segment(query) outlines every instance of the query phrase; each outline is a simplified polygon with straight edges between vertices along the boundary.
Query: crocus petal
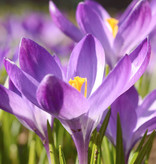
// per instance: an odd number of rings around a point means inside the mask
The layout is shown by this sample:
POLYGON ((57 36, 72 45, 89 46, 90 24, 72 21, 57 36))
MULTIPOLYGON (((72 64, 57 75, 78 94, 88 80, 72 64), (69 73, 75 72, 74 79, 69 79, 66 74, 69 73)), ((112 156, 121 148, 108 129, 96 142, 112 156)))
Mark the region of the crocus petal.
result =
POLYGON ((153 129, 154 131, 156 127, 156 114, 155 112, 155 117, 153 117, 140 126, 134 133, 133 137, 131 141, 131 145, 130 143, 128 150, 129 150, 130 153, 130 151, 137 141, 145 134, 146 130, 148 130, 148 134, 152 133, 153 129))
POLYGON ((5 59, 4 62, 5 67, 8 74, 11 80, 17 89, 23 94, 32 102, 37 105, 38 105, 35 95, 37 88, 38 84, 39 85, 37 81, 32 77, 26 73, 24 72, 19 68, 11 61, 9 59, 5 59))
POLYGON ((20 66, 22 70, 23 70, 30 75, 35 79, 40 82, 46 74, 53 74, 58 77, 61 78, 62 78, 62 74, 60 69, 56 62, 55 61, 54 57, 49 54, 46 50, 33 41, 29 39, 23 38, 21 42, 19 60, 20 66))
POLYGON ((155 15, 156 13, 156 1, 155 0, 151 0, 150 4, 152 11, 152 15, 155 15))
POLYGON ((104 21, 108 18, 110 18, 110 16, 108 12, 98 3, 94 1, 86 1, 86 4, 94 10, 103 20, 104 21))
POLYGON ((7 56, 8 54, 10 49, 7 47, 3 48, 5 49, 0 49, 0 70, 2 68, 3 62, 3 58, 7 56))
POLYGON ((21 119, 26 120, 24 121, 32 120, 32 117, 31 112, 30 112, 28 107, 21 97, 19 96, 15 93, 7 89, 1 85, 0 86, 0 108, 7 112, 11 113, 12 114, 21 119))
MULTIPOLYGON (((102 114, 106 108, 108 108, 115 99, 122 94, 123 87, 128 79, 129 79, 131 70, 131 64, 130 59, 127 55, 121 60, 120 60, 116 67, 112 70, 104 81, 101 85, 93 94, 89 99, 90 104, 91 102, 91 107, 89 110, 89 114, 88 114, 90 118, 93 118, 93 120, 97 120, 98 117, 100 120, 100 115, 102 118, 102 114)), ((99 119, 98 121, 100 121, 99 119)))
POLYGON ((121 95, 111 106, 111 114, 108 126, 108 128, 107 132, 112 139, 114 144, 116 144, 116 129, 117 117, 117 113, 119 113, 120 117, 121 127, 122 125, 123 142, 125 150, 127 150, 127 146, 131 140, 132 134, 133 136, 133 131, 136 125, 137 119, 136 109, 138 104, 138 94, 134 87, 131 87, 128 91, 121 95), (130 121, 127 120, 131 119, 130 120, 130 121))
POLYGON ((45 111, 55 116, 60 118, 71 119, 79 116, 85 113, 88 109, 87 99, 79 92, 74 88, 54 76, 50 75, 47 75, 42 81, 39 86, 37 92, 37 99, 39 103, 43 108, 45 111))
POLYGON ((10 79, 9 77, 9 89, 14 92, 21 97, 22 97, 21 93, 19 91, 15 86, 11 80, 10 79))
POLYGON ((131 12, 125 20, 119 27, 119 29, 116 37, 114 41, 114 46, 116 54, 120 56, 124 55, 125 53, 131 51, 134 46, 138 44, 138 42, 145 38, 146 37, 148 33, 146 33, 147 30, 149 26, 151 19, 151 10, 148 1, 144 0, 140 0, 135 6, 131 12))
POLYGON ((138 128, 146 122, 154 117, 156 117, 156 90, 152 91, 149 95, 147 95, 142 104, 138 107, 137 112, 138 122, 136 128, 136 129, 138 128))
POLYGON ((113 56, 113 53, 111 48, 111 44, 114 38, 105 21, 102 20, 101 16, 99 16, 99 14, 86 3, 79 3, 78 7, 77 8, 76 15, 77 21, 80 27, 84 32, 85 33, 90 33, 94 35, 97 39, 99 39, 104 48, 106 55, 106 59, 109 64, 112 64, 112 61, 114 61, 115 56, 113 56))
POLYGON ((137 123, 135 129, 133 131, 133 138, 131 140, 131 144, 129 144, 129 150, 131 150, 131 149, 134 145, 144 134, 147 129, 149 135, 154 129, 155 131, 156 123, 156 90, 154 90, 148 95, 146 97, 140 106, 136 109, 137 119, 137 123))
POLYGON ((91 35, 88 35, 82 39, 76 46, 73 51, 71 55, 67 71, 68 75, 67 79, 69 80, 71 77, 72 79, 76 76, 79 76, 85 78, 87 78, 87 98, 90 94, 90 93, 95 91, 99 86, 102 83, 104 71, 105 61, 105 57, 103 48, 98 40, 96 39, 91 35))
POLYGON ((52 1, 49 2, 49 7, 50 13, 54 23, 55 23, 58 28, 68 36, 74 40, 74 41, 78 42, 83 36, 83 35, 80 30, 65 17, 64 16, 58 9, 52 1))
POLYGON ((150 59, 151 49, 150 43, 148 39, 145 39, 129 56, 131 60, 132 66, 131 76, 129 80, 125 86, 125 90, 128 90, 126 89, 131 87, 129 86, 131 86, 139 79, 146 69, 150 59))
MULTIPOLYGON (((26 106, 22 106, 21 110, 22 109, 24 111, 28 109, 29 109, 29 112, 31 117, 30 117, 26 120, 27 119, 23 119, 17 115, 18 114, 13 113, 25 127, 33 131, 38 135, 39 135, 42 140, 42 141, 47 139, 48 138, 47 133, 47 119, 52 127, 53 121, 53 119, 51 115, 44 111, 39 108, 30 102, 27 98, 23 97, 22 96, 21 94, 14 85, 10 79, 9 80, 9 89, 10 89, 21 97, 25 104, 27 104, 27 108, 24 107, 26 106), (26 121, 29 119, 31 119, 31 121, 26 121)), ((45 140, 44 142, 46 142, 45 140)))
POLYGON ((139 0, 132 0, 132 1, 128 6, 124 12, 120 17, 119 20, 119 25, 118 23, 119 27, 131 12, 134 7, 138 1, 139 0))

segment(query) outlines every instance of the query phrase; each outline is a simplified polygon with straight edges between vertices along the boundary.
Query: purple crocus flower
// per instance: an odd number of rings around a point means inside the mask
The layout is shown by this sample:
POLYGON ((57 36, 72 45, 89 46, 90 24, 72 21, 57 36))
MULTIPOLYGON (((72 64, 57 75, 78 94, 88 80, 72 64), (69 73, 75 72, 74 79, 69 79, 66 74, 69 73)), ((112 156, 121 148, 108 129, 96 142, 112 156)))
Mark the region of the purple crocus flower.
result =
POLYGON ((47 127, 47 121, 49 121, 51 128, 53 124, 53 117, 49 114, 41 110, 35 105, 32 103, 25 97, 20 93, 14 85, 10 79, 9 84, 9 89, 5 88, 4 86, 0 85, 0 108, 3 110, 16 116, 19 121, 27 128, 30 130, 35 132, 40 138, 46 150, 49 162, 49 164, 51 163, 50 155, 49 150, 49 145, 47 127))
POLYGON ((61 65, 55 57, 50 55, 46 50, 31 40, 23 38, 20 47, 19 60, 20 68, 8 59, 5 60, 4 64, 10 78, 14 85, 21 93, 23 95, 34 104, 46 111, 59 120, 71 135, 75 143, 78 153, 80 164, 86 164, 88 157, 88 147, 90 136, 92 132, 100 122, 103 113, 108 106, 119 96, 133 85, 143 73, 148 65, 150 54, 150 45, 146 38, 130 55, 124 56, 106 78, 104 76, 105 56, 102 45, 100 43, 96 38, 89 34, 80 41, 73 50, 71 55, 66 73, 61 69, 61 65))
POLYGON ((140 104, 138 94, 135 88, 133 87, 119 97, 111 106, 111 114, 109 123, 107 129, 106 134, 113 144, 116 145, 116 129, 117 113, 119 113, 121 122, 123 142, 126 162, 127 161, 128 163, 128 160, 129 154, 136 142, 143 136, 147 129, 148 129, 148 134, 150 134, 156 127, 156 108, 155 104, 156 98, 156 90, 153 90, 140 104))
POLYGON ((155 17, 155 12, 153 12, 149 3, 147 0, 142 0, 138 1, 133 1, 127 9, 119 19, 119 20, 112 18, 102 6, 94 1, 87 1, 79 3, 76 13, 76 19, 80 29, 73 24, 66 18, 64 16, 58 9, 51 0, 49 6, 51 15, 54 22, 64 33, 75 41, 79 41, 85 33, 90 33, 97 37, 103 46, 105 51, 107 63, 111 66, 117 61, 119 57, 123 56, 126 53, 128 53, 137 46, 140 41, 144 39, 147 35, 153 28, 154 25, 156 24, 154 19, 155 17))

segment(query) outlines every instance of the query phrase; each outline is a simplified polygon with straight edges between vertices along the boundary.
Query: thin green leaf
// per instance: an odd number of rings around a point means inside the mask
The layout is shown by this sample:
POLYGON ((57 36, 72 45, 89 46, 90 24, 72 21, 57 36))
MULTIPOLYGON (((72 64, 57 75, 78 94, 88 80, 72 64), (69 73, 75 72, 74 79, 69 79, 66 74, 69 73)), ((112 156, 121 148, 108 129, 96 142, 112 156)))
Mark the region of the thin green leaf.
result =
POLYGON ((63 152, 60 144, 59 146, 59 158, 60 164, 66 164, 66 163, 63 152))
POLYGON ((51 163, 56 164, 57 164, 58 158, 57 160, 57 155, 56 151, 57 153, 55 146, 52 134, 51 128, 49 123, 47 120, 47 127, 48 133, 49 145, 49 149, 51 161, 51 163))
POLYGON ((147 129, 139 144, 131 159, 130 162, 130 164, 134 164, 135 161, 138 155, 140 150, 141 150, 147 136, 147 134, 148 130, 147 129))
POLYGON ((103 163, 108 164, 114 164, 114 150, 113 152, 114 147, 113 146, 106 137, 104 137, 101 147, 101 151, 102 155, 103 163))
POLYGON ((93 148, 94 143, 96 146, 97 135, 97 129, 95 129, 92 134, 89 145, 88 152, 88 160, 90 164, 92 160, 93 162, 93 159, 94 149, 93 149, 95 146, 93 148))
POLYGON ((136 150, 137 152, 140 151, 144 143, 147 136, 147 134, 148 130, 147 129, 139 144, 136 150))
POLYGON ((40 156, 38 164, 45 164, 45 160, 47 155, 46 156, 46 151, 43 147, 43 149, 40 156))
POLYGON ((145 161, 145 164, 148 164, 148 162, 150 155, 152 147, 152 145, 153 141, 150 146, 149 151, 147 153, 145 161))
POLYGON ((151 144, 152 145, 155 134, 155 131, 153 131, 151 135, 149 137, 147 141, 143 147, 140 151, 134 163, 135 164, 141 164, 145 156, 146 155, 147 155, 151 148, 151 144))
POLYGON ((35 156, 35 141, 33 139, 30 144, 29 158, 29 160, 28 164, 35 164, 36 163, 35 160, 36 159, 35 156))
POLYGON ((110 70, 109 66, 110 65, 106 64, 105 71, 105 77, 109 74, 110 70))
POLYGON ((103 138, 105 134, 109 121, 111 113, 111 109, 109 109, 104 120, 102 125, 100 129, 98 134, 97 141, 98 147, 100 147, 102 143, 103 138))
POLYGON ((116 142, 116 164, 125 164, 124 153, 123 143, 122 134, 122 130, 121 126, 119 112, 117 115, 117 127, 116 142))
POLYGON ((94 143, 92 147, 92 152, 91 157, 90 164, 97 164, 98 154, 98 149, 97 144, 94 143))

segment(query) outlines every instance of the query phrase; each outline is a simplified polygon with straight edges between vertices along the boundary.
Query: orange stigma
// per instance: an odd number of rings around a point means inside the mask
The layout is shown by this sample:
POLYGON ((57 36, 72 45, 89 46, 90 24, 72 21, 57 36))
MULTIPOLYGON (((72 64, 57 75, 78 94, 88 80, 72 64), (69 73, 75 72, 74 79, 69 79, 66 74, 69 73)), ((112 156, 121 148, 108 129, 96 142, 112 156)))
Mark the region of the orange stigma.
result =
POLYGON ((106 21, 108 22, 112 30, 113 37, 115 38, 118 31, 118 20, 113 18, 108 18, 106 21))
POLYGON ((87 79, 86 78, 82 78, 78 76, 74 77, 74 80, 70 79, 69 82, 69 84, 80 92, 81 92, 82 85, 85 83, 85 87, 84 94, 85 98, 87 95, 87 79))

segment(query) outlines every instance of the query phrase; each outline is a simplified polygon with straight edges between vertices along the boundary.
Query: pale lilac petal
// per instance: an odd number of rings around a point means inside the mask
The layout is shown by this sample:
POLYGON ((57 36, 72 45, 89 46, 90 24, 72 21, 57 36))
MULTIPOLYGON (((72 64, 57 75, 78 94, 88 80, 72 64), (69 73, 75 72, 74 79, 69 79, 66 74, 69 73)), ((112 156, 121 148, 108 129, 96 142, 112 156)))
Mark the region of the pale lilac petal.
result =
POLYGON ((140 106, 138 107, 137 112, 138 122, 136 128, 136 129, 138 128, 145 123, 151 119, 155 117, 156 117, 156 90, 152 91, 149 95, 148 94, 140 106))
MULTIPOLYGON (((111 104, 116 98, 122 94, 122 91, 125 84, 130 77, 131 67, 131 63, 130 59, 127 55, 121 60, 120 60, 116 67, 112 70, 104 81, 101 85, 94 93, 89 99, 90 105, 91 103, 91 107, 89 110, 89 117, 93 118, 93 120, 98 120, 95 118, 102 117, 101 113, 103 113, 111 104)), ((100 121, 99 119, 98 121, 100 121)))
POLYGON ((73 51, 70 58, 68 69, 67 71, 68 75, 67 79, 69 80, 70 78, 72 79, 76 76, 87 78, 87 97, 97 89, 102 82, 103 81, 103 77, 105 64, 105 56, 103 48, 99 41, 91 35, 88 35, 82 39, 76 46, 73 51))
POLYGON ((24 106, 23 106, 20 108, 24 111, 28 109, 29 109, 30 117, 27 119, 23 119, 14 113, 13 113, 25 127, 33 131, 40 136, 42 140, 46 140, 48 138, 47 133, 47 119, 52 127, 53 120, 52 116, 39 108, 33 104, 26 98, 23 96, 21 94, 14 85, 10 79, 9 82, 9 89, 10 89, 21 97, 24 103, 27 104, 27 108, 24 106), (27 121, 30 119, 31 119, 31 121, 27 121))
POLYGON ((3 47, 5 48, 0 48, 0 70, 2 68, 3 64, 3 59, 5 56, 6 58, 10 50, 8 47, 3 47))
POLYGON ((32 102, 37 105, 38 105, 37 101, 35 96, 37 88, 39 84, 34 78, 29 75, 24 72, 19 68, 12 62, 8 59, 5 59, 4 62, 5 67, 8 74, 11 80, 17 89, 26 97, 32 102))
POLYGON ((131 60, 132 66, 131 76, 129 80, 128 82, 127 80, 127 82, 124 87, 125 87, 125 90, 128 90, 126 89, 131 87, 129 86, 131 86, 139 79, 146 69, 150 59, 151 49, 150 43, 148 39, 145 39, 129 56, 131 60))
POLYGON ((14 115, 19 118, 24 120, 27 121, 29 120, 30 121, 32 120, 32 116, 30 110, 27 105, 20 96, 19 96, 15 93, 7 89, 1 85, 0 86, 0 108, 7 112, 8 112, 14 115))
POLYGON ((156 1, 155 0, 151 0, 150 4, 152 12, 152 15, 155 15, 156 13, 156 1))
POLYGON ((65 17, 64 16, 58 9, 55 4, 51 1, 49 3, 49 7, 50 13, 54 23, 55 23, 58 28, 68 36, 74 40, 74 41, 78 42, 83 36, 82 32, 73 24, 65 17))
POLYGON ((154 130, 156 129, 156 111, 155 114, 148 120, 147 120, 142 124, 139 125, 141 126, 137 128, 139 129, 134 129, 136 130, 133 137, 133 142, 135 142, 143 136, 146 131, 147 130, 148 130, 148 134, 149 134, 154 130))
POLYGON ((108 12, 98 3, 95 1, 86 1, 86 4, 96 12, 103 20, 103 21, 107 21, 105 20, 111 17, 110 16, 108 12))
POLYGON ((128 6, 124 12, 122 14, 119 19, 119 25, 118 23, 119 27, 128 16, 131 12, 134 7, 138 1, 139 0, 132 0, 132 1, 128 6))
POLYGON ((22 95, 19 91, 15 86, 11 80, 10 79, 9 77, 9 89, 17 94, 21 97, 22 97, 22 95))
POLYGON ((115 57, 113 54, 111 47, 111 45, 114 39, 112 33, 111 34, 111 30, 108 29, 108 24, 107 22, 102 20, 101 16, 92 8, 86 3, 79 3, 76 13, 76 15, 77 21, 79 25, 84 32, 85 33, 90 33, 94 35, 100 41, 104 48, 106 55, 106 57, 107 63, 112 64, 112 60, 113 62, 115 57))
POLYGON ((60 118, 71 119, 79 116, 87 112, 88 110, 88 103, 84 96, 74 88, 54 76, 50 75, 47 75, 42 81, 39 86, 37 92, 37 99, 39 103, 43 108, 45 111, 55 116, 60 118))
POLYGON ((19 61, 21 69, 30 75, 39 82, 41 81, 46 74, 53 74, 58 77, 61 78, 62 78, 62 74, 60 69, 55 60, 53 56, 52 56, 43 48, 39 45, 33 41, 29 39, 23 38, 21 42, 20 50, 19 61))
MULTIPOLYGON (((33 124, 33 127, 28 121, 28 125, 31 129, 32 128, 33 131, 40 136, 42 140, 46 140, 47 140, 48 136, 47 129, 47 122, 48 120, 50 125, 52 128, 53 120, 53 119, 51 115, 44 111, 39 108, 33 104, 28 100, 25 97, 23 98, 25 102, 31 111, 31 114, 33 118, 32 120, 33 124)), ((43 141, 45 142, 47 141, 43 141)))
POLYGON ((127 151, 127 148, 130 143, 132 135, 133 135, 133 131, 136 125, 137 121, 137 117, 136 110, 138 103, 138 94, 134 87, 131 87, 128 91, 121 95, 111 106, 111 114, 108 126, 108 130, 107 131, 109 137, 110 135, 112 139, 114 144, 116 144, 116 131, 117 117, 117 113, 119 113, 120 117, 121 127, 122 125, 123 142, 125 150, 127 151))
POLYGON ((131 145, 130 143, 128 150, 129 150, 130 153, 130 151, 135 144, 140 138, 141 140, 141 137, 145 134, 146 130, 148 130, 148 134, 152 133, 154 129, 155 131, 156 127, 156 114, 155 112, 155 116, 154 116, 143 124, 141 124, 141 125, 134 133, 133 137, 131 141, 131 145))
POLYGON ((151 20, 151 10, 148 1, 144 0, 142 0, 138 2, 122 24, 119 27, 119 29, 117 35, 115 39, 114 44, 115 51, 117 55, 122 56, 126 53, 133 49, 139 42, 147 36, 147 30, 149 27, 151 20))

